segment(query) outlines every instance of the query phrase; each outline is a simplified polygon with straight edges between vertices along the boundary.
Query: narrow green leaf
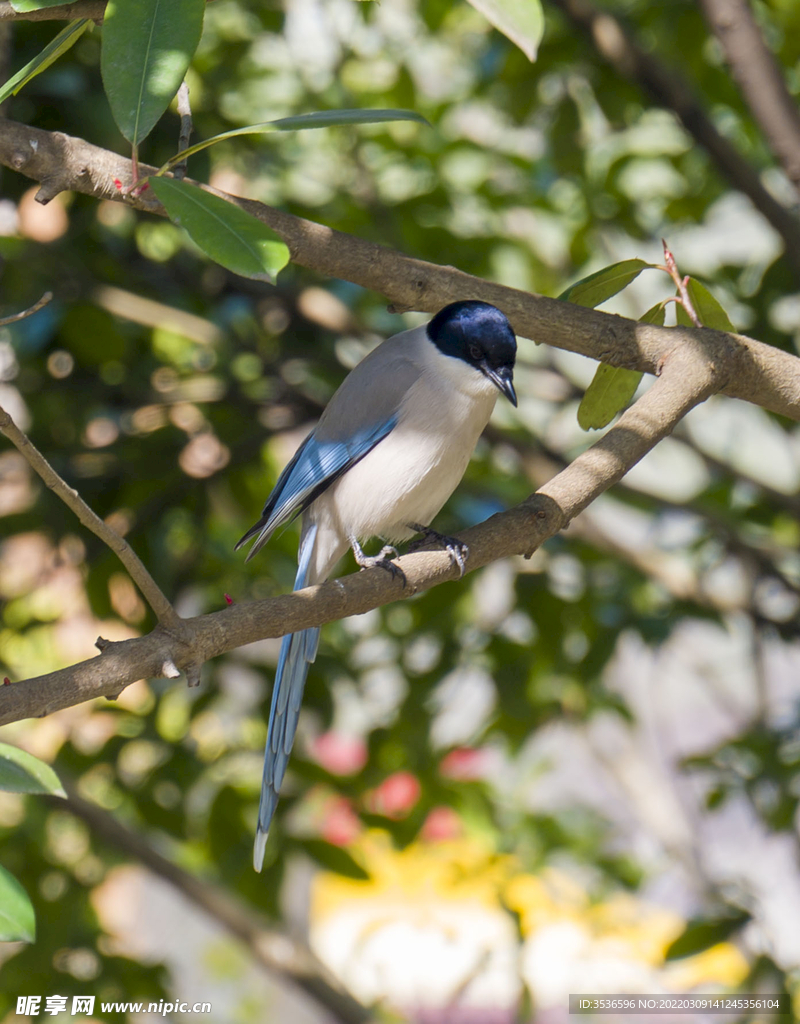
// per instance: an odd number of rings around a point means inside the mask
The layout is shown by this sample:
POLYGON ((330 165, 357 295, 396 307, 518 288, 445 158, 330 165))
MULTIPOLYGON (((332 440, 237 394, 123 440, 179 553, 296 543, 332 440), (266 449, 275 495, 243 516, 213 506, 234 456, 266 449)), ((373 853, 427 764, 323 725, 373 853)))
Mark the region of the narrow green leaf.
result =
POLYGON ((25 751, 5 743, 0 743, 0 790, 11 792, 31 794, 49 794, 65 797, 66 794, 56 774, 49 765, 25 751))
POLYGON ((90 19, 79 19, 70 23, 35 57, 9 79, 5 83, 0 90, 0 103, 19 92, 25 84, 48 67, 73 45, 90 24, 90 19))
POLYGON ((35 914, 33 906, 26 892, 14 876, 0 865, 0 942, 22 941, 30 943, 35 942, 35 914))
POLYGON ((273 231, 260 221, 231 203, 188 183, 164 177, 149 179, 152 189, 165 208, 171 220, 185 229, 192 239, 211 259, 237 274, 254 279, 274 281, 279 271, 288 263, 290 255, 288 247, 273 231))
POLYGON ((202 30, 205 0, 109 0, 105 10, 101 56, 101 69, 104 87, 115 120, 122 133, 135 148, 146 137, 164 112, 180 86, 199 42, 202 30))
POLYGON ((706 286, 694 278, 689 278, 687 290, 696 312, 703 325, 709 328, 723 331, 736 333, 736 329, 728 317, 723 307, 706 286))
MULTIPOLYGON (((585 430, 605 427, 620 412, 630 403, 644 373, 624 368, 612 367, 601 363, 580 404, 577 416, 579 425, 585 430)), ((658 303, 639 318, 640 322, 664 325, 665 309, 663 303, 658 303)))
POLYGON ((544 31, 544 17, 539 0, 468 0, 482 15, 498 30, 522 50, 531 62, 535 61, 539 44, 544 31))
POLYGON ((344 109, 309 113, 287 117, 234 129, 197 143, 174 155, 159 171, 160 175, 185 159, 221 141, 239 136, 255 134, 266 134, 283 131, 343 126, 353 124, 367 124, 398 121, 412 121, 431 126, 427 119, 413 111, 398 109, 344 109))
POLYGON ((62 6, 66 0, 11 0, 11 5, 14 10, 20 13, 26 13, 55 6, 62 6))
POLYGON ((301 842, 302 847, 312 859, 328 870, 345 877, 361 880, 368 880, 370 876, 348 851, 343 848, 321 840, 306 839, 301 842))
POLYGON ((630 259, 610 265, 575 283, 563 292, 558 298, 581 306, 593 308, 615 295, 633 281, 642 271, 657 266, 638 259, 630 259))
POLYGON ((728 939, 730 935, 743 928, 752 917, 748 912, 743 911, 714 919, 696 919, 689 921, 683 933, 674 940, 665 952, 668 961, 696 954, 728 939))

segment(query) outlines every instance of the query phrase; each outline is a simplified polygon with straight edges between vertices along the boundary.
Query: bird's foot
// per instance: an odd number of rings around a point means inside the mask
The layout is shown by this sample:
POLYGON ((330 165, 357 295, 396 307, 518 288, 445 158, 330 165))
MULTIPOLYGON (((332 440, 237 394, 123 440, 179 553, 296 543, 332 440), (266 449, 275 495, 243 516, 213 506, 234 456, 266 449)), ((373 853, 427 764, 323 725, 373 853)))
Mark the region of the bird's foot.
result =
POLYGON ((354 557, 361 570, 378 567, 390 572, 393 578, 400 577, 404 588, 407 582, 405 572, 390 559, 399 557, 397 549, 390 545, 385 545, 376 556, 367 556, 355 538, 349 538, 354 557))
POLYGON ((455 537, 444 535, 433 529, 417 523, 409 523, 408 528, 422 535, 409 546, 409 552, 417 550, 425 544, 434 541, 443 547, 447 552, 452 562, 459 570, 459 576, 463 577, 469 552, 468 546, 462 541, 455 537))

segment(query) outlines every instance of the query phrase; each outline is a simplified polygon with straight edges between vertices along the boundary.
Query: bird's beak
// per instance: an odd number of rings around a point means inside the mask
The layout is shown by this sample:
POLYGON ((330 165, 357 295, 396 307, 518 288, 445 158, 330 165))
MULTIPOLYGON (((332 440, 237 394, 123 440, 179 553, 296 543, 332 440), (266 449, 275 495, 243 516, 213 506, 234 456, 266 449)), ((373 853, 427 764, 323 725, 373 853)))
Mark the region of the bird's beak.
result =
POLYGON ((513 372, 510 367, 504 366, 497 369, 490 367, 486 361, 482 361, 479 365, 481 370, 488 379, 492 381, 495 385, 515 407, 518 405, 517 398, 513 383, 513 372))

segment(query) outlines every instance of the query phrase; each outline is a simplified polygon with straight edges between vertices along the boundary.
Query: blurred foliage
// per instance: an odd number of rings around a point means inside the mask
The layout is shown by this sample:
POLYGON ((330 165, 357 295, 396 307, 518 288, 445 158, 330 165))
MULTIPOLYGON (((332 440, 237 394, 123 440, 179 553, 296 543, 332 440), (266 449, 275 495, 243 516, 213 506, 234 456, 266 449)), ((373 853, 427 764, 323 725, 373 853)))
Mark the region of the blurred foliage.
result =
MULTIPOLYGON (((784 841, 797 881, 799 438, 797 428, 752 408, 719 399, 697 414, 615 493, 536 554, 323 630, 319 656, 309 675, 300 732, 260 877, 250 863, 276 643, 263 642, 207 665, 197 691, 165 680, 137 684, 120 697, 5 729, 3 738, 53 762, 61 777, 191 872, 219 883, 270 919, 284 917, 281 889, 287 867, 304 858, 349 877, 364 876, 356 842, 366 827, 379 828, 401 850, 421 836, 476 837, 534 874, 555 863, 580 877, 593 899, 661 891, 691 922, 671 946, 675 957, 737 940, 767 991, 797 984, 799 965, 787 954, 767 892, 705 854, 715 822, 734 810, 759 842, 784 841), (332 736, 346 739, 335 757, 324 744, 332 736), (547 789, 556 767, 567 781, 547 789)), ((303 111, 366 106, 411 108, 431 121, 340 128, 226 142, 190 161, 190 175, 344 231, 511 286, 557 296, 573 281, 619 259, 658 261, 664 234, 683 272, 701 275, 740 330, 792 351, 800 329, 800 300, 778 240, 671 115, 597 59, 589 43, 548 3, 544 38, 535 65, 466 3, 216 1, 206 9, 204 33, 188 74, 196 138, 303 111)), ((124 534, 183 615, 290 590, 295 570, 297 532, 286 529, 247 567, 232 546, 256 518, 283 464, 346 372, 378 338, 420 321, 389 314, 381 297, 289 264, 276 285, 237 277, 212 264, 170 223, 76 194, 36 207, 30 181, 2 171, 2 313, 20 310, 51 288, 57 299, 36 316, 0 331, 0 401, 92 508, 124 534)), ((154 620, 114 557, 4 448, 0 453, 0 674, 18 680, 91 656, 97 632, 114 640, 150 629, 154 620)), ((1 968, 0 1016, 26 991, 158 1000, 171 985, 163 969, 119 948, 95 895, 124 858, 62 808, 31 797, 0 794, 1 860, 36 903, 38 942, 12 952, 1 968)), ((502 409, 437 526, 449 533, 517 502, 588 443, 574 416, 592 364, 520 342, 519 415, 502 409)), ((643 45, 690 80, 719 126, 779 193, 784 186, 693 1, 608 0, 643 45)), ((93 29, 7 103, 7 116, 126 153, 101 87, 99 29, 93 29)), ((797 6, 773 0, 756 8, 792 89, 800 89, 797 6)), ((6 76, 31 60, 57 33, 53 23, 17 22, 6 76)), ((161 165, 175 152, 179 121, 172 108, 140 147, 141 160, 161 165)), ((636 317, 669 294, 665 278, 655 295, 637 281, 612 308, 636 317)))

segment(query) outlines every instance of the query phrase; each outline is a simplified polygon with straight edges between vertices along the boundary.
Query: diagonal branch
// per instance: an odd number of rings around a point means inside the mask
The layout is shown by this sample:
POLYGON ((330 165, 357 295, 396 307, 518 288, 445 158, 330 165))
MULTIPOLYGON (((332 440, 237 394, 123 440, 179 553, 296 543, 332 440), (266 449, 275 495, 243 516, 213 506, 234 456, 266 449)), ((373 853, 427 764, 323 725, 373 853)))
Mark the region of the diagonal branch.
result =
MULTIPOLYGON (((142 677, 160 676, 165 665, 196 665, 254 640, 279 636, 363 612, 427 589, 459 575, 445 552, 423 551, 405 555, 397 563, 407 577, 408 587, 376 568, 279 597, 240 605, 182 621, 180 636, 158 627, 145 637, 104 645, 100 656, 72 667, 0 688, 0 725, 31 716, 40 716, 102 695, 116 697, 124 687, 142 677)), ((504 556, 529 555, 546 540, 565 528, 573 518, 619 479, 678 424, 690 409, 718 391, 724 379, 722 366, 709 355, 702 332, 694 332, 694 341, 676 346, 665 360, 661 375, 605 435, 521 505, 497 515, 462 535, 469 548, 468 573, 504 556)))
MULTIPOLYGON (((434 313, 448 303, 470 296, 495 304, 507 314, 517 334, 604 362, 653 374, 678 344, 695 344, 700 336, 724 372, 721 393, 746 400, 793 419, 800 419, 800 358, 745 336, 690 328, 660 327, 514 289, 469 275, 455 268, 427 262, 259 203, 208 189, 230 200, 270 226, 289 245, 292 261, 324 275, 348 280, 387 296, 397 310, 413 309, 434 313)), ((123 197, 114 181, 132 183, 130 160, 63 133, 53 133, 0 119, 0 163, 42 183, 37 199, 45 203, 65 189, 124 203, 144 211, 164 215, 164 211, 149 189, 136 197, 123 197)), ((142 175, 155 173, 155 169, 139 164, 142 175)))
POLYGON ((721 44, 733 75, 756 122, 766 138, 770 148, 799 193, 800 191, 800 111, 796 100, 790 93, 774 55, 767 46, 747 0, 699 0, 707 22, 721 44))
MULTIPOLYGON (((796 276, 800 278, 800 220, 773 197, 763 186, 756 170, 716 128, 687 81, 674 69, 668 68, 653 55, 641 49, 611 13, 597 9, 589 0, 550 0, 554 5, 561 9, 573 24, 587 34, 598 52, 622 77, 637 83, 649 92, 659 104, 675 112, 687 130, 707 151, 714 161, 718 170, 734 188, 746 194, 757 208, 783 238, 787 256, 796 276)), ((728 6, 730 0, 719 0, 722 7, 728 6)))
POLYGON ((18 313, 10 315, 6 317, 0 318, 0 326, 5 326, 25 319, 31 316, 40 310, 50 302, 53 298, 53 293, 49 291, 43 294, 32 306, 18 313))
MULTIPOLYGON (((100 840, 114 847, 127 857, 135 858, 156 875, 168 882, 245 945, 256 962, 271 973, 288 979, 308 994, 341 1024, 364 1024, 373 1018, 371 1012, 342 989, 327 969, 305 945, 281 931, 266 928, 254 912, 217 886, 188 872, 156 851, 141 835, 128 828, 110 813, 70 791, 65 809, 83 820, 100 840)), ((52 803, 63 809, 65 802, 60 799, 52 803)))
POLYGON ((28 438, 16 425, 9 414, 0 406, 0 432, 10 440, 44 482, 75 514, 82 523, 115 553, 137 585, 163 627, 180 628, 181 620, 166 597, 141 561, 127 542, 92 511, 75 489, 70 488, 28 438))

